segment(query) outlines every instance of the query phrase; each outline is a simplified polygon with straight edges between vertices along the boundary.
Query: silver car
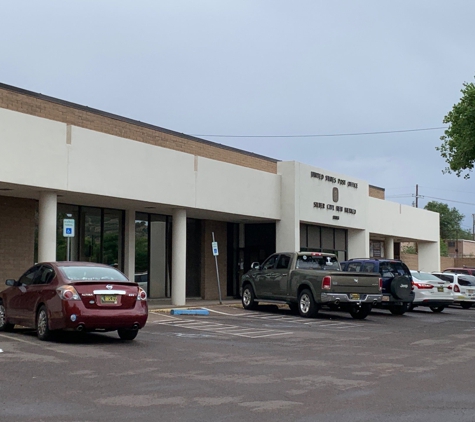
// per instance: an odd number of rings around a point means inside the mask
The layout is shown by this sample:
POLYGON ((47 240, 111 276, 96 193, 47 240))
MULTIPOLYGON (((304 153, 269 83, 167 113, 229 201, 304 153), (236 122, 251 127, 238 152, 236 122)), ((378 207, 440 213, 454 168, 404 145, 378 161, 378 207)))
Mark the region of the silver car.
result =
POLYGON ((452 286, 449 281, 443 280, 435 275, 428 272, 415 271, 411 270, 411 273, 413 281, 413 290, 415 294, 414 300, 409 310, 419 306, 429 307, 435 313, 441 312, 448 306, 454 303, 452 286))
POLYGON ((475 276, 465 274, 434 272, 432 273, 441 279, 450 283, 450 287, 452 288, 454 303, 459 304, 462 308, 467 309, 471 308, 475 303, 475 276))

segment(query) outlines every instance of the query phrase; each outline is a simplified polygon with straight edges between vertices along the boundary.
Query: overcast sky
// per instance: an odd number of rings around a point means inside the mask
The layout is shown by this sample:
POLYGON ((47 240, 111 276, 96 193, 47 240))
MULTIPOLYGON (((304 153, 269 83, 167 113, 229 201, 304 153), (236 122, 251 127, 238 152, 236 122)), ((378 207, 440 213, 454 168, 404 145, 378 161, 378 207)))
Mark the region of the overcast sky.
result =
POLYGON ((468 180, 441 172, 447 166, 436 149, 444 129, 364 135, 297 137, 301 135, 330 135, 440 128, 447 113, 460 98, 463 82, 473 82, 475 74, 475 0, 187 0, 84 0, 78 1, 0 0, 0 82, 228 145, 281 160, 294 160, 363 180, 386 189, 386 199, 409 205, 413 203, 417 183, 419 187, 419 208, 432 200, 446 203, 466 215, 463 227, 471 230, 475 211, 475 174, 468 180))

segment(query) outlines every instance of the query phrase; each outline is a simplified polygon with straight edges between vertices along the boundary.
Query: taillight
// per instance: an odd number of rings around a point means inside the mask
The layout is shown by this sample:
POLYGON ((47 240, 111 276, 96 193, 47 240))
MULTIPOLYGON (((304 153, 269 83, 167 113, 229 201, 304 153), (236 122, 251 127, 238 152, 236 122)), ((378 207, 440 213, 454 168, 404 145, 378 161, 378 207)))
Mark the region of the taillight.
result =
POLYGON ((447 289, 452 290, 453 286, 452 288, 452 285, 448 285, 447 288, 447 289))
POLYGON ((413 282, 414 286, 418 287, 420 289, 432 289, 434 286, 430 284, 427 283, 413 282))
POLYGON ((139 287, 139 291, 137 296, 137 300, 140 301, 145 301, 147 298, 147 294, 143 288, 139 287))
POLYGON ((79 295, 75 288, 74 287, 69 285, 65 285, 58 288, 56 290, 58 294, 62 300, 81 300, 79 295))
POLYGON ((331 288, 331 277, 329 276, 325 276, 322 280, 322 290, 330 290, 331 288))
POLYGON ((379 278, 379 290, 382 291, 383 287, 383 279, 381 278, 379 278))
POLYGON ((454 289, 453 287, 454 292, 460 292, 460 289, 458 285, 454 285, 454 289))

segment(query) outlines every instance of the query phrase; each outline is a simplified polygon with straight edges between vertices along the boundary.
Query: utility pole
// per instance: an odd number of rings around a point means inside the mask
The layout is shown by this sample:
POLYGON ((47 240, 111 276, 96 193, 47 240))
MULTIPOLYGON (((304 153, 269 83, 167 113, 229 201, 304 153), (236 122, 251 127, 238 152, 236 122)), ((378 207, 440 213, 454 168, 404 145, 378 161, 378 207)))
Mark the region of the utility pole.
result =
POLYGON ((418 191, 418 184, 416 184, 416 190, 415 203, 415 207, 418 208, 418 200, 419 196, 418 191))

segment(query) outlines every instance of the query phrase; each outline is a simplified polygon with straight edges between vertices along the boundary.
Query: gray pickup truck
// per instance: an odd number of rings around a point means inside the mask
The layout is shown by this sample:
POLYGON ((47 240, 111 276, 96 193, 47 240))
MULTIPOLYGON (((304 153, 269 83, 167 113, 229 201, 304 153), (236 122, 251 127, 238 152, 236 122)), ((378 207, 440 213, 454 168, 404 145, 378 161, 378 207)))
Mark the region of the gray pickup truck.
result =
POLYGON ((255 309, 259 302, 282 303, 288 304, 290 309, 304 317, 312 317, 323 307, 327 307, 332 310, 348 311, 354 319, 363 319, 371 312, 372 306, 382 302, 382 284, 379 274, 342 272, 335 254, 311 252, 288 252, 286 253, 276 253, 267 258, 262 264, 252 263, 250 271, 243 275, 241 284, 242 304, 245 309, 255 309))

